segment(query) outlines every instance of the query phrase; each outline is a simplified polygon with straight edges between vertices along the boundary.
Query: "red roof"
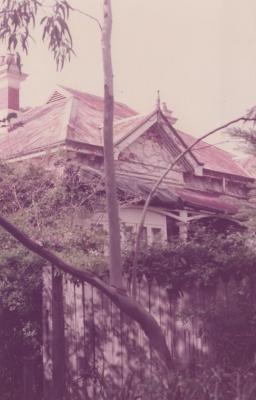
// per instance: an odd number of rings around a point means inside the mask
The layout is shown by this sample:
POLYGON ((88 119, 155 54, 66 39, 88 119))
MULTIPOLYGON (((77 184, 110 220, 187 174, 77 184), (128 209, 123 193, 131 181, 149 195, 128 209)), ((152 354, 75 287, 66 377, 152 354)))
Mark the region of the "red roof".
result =
MULTIPOLYGON (((217 172, 230 174, 238 176, 250 177, 250 174, 237 162, 233 159, 231 154, 204 141, 200 141, 191 151, 199 162, 202 163, 204 168, 217 172)), ((128 136, 146 122, 153 114, 153 113, 145 115, 137 115, 118 121, 114 125, 114 129, 115 143, 116 143, 128 136)), ((194 143, 197 138, 178 130, 176 131, 187 147, 194 143)))
MULTIPOLYGON (((86 107, 91 109, 98 113, 99 112, 100 112, 102 117, 102 115, 104 108, 104 99, 101 97, 94 95, 63 86, 61 86, 65 91, 69 92, 72 96, 76 98, 81 102, 86 105, 86 107)), ((126 105, 119 102, 115 102, 114 107, 114 118, 117 119, 126 118, 138 114, 135 111, 126 105)))
MULTIPOLYGON (((162 203, 177 207, 181 206, 180 201, 184 205, 202 210, 213 211, 228 214, 235 214, 238 210, 237 203, 241 200, 235 200, 228 196, 224 196, 223 194, 190 189, 186 188, 182 188, 175 185, 172 185, 162 182, 154 194, 154 199, 156 199, 162 203)), ((122 176, 117 176, 118 187, 128 193, 133 193, 142 197, 140 198, 146 199, 151 190, 155 180, 147 180, 142 177, 134 179, 134 177, 122 176)))
POLYGON ((220 194, 216 193, 210 193, 196 190, 184 189, 175 189, 176 193, 185 204, 200 208, 201 209, 205 209, 219 211, 231 214, 238 213, 238 207, 233 204, 230 198, 226 202, 220 194))
MULTIPOLYGON (((213 171, 225 173, 247 177, 251 176, 233 159, 231 154, 219 148, 204 141, 201 141, 194 147, 192 151, 200 162, 202 162, 205 169, 213 170, 213 171)), ((180 131, 178 132, 188 147, 197 139, 190 135, 180 131)))
POLYGON ((126 118, 122 120, 115 121, 114 126, 114 141, 116 144, 120 141, 124 140, 124 138, 128 136, 146 122, 155 113, 150 113, 152 114, 140 115, 133 115, 132 117, 126 118))
MULTIPOLYGON (((59 87, 52 95, 45 105, 31 109, 20 116, 16 122, 19 127, 5 134, 0 135, 0 157, 4 159, 31 153, 48 147, 66 143, 67 139, 80 143, 98 146, 102 147, 102 136, 103 114, 104 101, 103 98, 65 87, 59 87)), ((204 142, 200 142, 192 151, 198 160, 204 164, 204 168, 216 171, 246 177, 250 177, 240 165, 233 160, 231 155, 227 152, 219 149, 204 142)), ((129 107, 121 103, 115 102, 114 128, 115 144, 124 139, 144 124, 154 113, 146 115, 139 115, 129 107)), ((195 138, 182 132, 177 131, 181 138, 188 145, 194 142, 195 138)))
POLYGON ((4 159, 32 152, 43 147, 44 148, 64 141, 66 133, 63 127, 63 121, 61 124, 61 118, 65 113, 65 109, 69 100, 65 99, 54 104, 50 104, 43 107, 37 107, 30 110, 25 113, 18 119, 17 123, 19 127, 10 131, 5 134, 0 135, 0 157, 4 159))
MULTIPOLYGON (((66 88, 54 92, 46 104, 42 106, 33 108, 23 114, 17 119, 16 124, 18 127, 3 135, 0 135, 0 157, 4 159, 31 153, 39 150, 59 144, 63 144, 68 140, 76 141, 80 143, 93 145, 102 146, 103 109, 104 103, 103 98, 66 88)), ((134 110, 120 103, 115 103, 115 110, 114 119, 118 120, 136 115, 134 110)))

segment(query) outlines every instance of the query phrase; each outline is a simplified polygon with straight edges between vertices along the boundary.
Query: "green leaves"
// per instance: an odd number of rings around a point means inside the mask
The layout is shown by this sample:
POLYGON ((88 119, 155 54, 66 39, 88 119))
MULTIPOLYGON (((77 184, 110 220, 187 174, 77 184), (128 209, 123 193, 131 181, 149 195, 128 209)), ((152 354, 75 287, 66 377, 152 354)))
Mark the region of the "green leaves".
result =
POLYGON ((0 13, 0 39, 6 43, 9 51, 21 50, 27 53, 29 44, 30 32, 35 26, 36 19, 38 8, 42 5, 36 0, 25 0, 21 1, 13 0, 2 0, 2 7, 0 13))
MULTIPOLYGON (((57 168, 53 171, 48 171, 38 163, 23 164, 23 169, 16 165, 0 164, 0 204, 1 212, 7 216, 36 240, 41 242, 53 250, 61 253, 68 260, 81 267, 89 264, 93 268, 100 269, 99 264, 105 265, 102 253, 103 243, 106 234, 98 226, 93 227, 86 223, 87 217, 98 210, 104 210, 104 185, 100 176, 90 175, 80 167, 70 162, 61 167, 61 172, 57 168)), ((13 241, 3 239, 0 230, 0 243, 9 250, 12 248, 13 241)))
MULTIPOLYGON (((155 279, 161 284, 170 287, 175 288, 177 292, 184 290, 192 286, 208 287, 213 286, 220 280, 226 281, 230 279, 240 280, 243 278, 250 276, 256 272, 256 253, 254 243, 251 241, 250 232, 222 234, 218 234, 214 231, 207 231, 204 229, 199 229, 186 243, 173 240, 172 243, 144 248, 141 252, 138 263, 138 275, 145 274, 150 280, 155 279)), ((124 258, 124 268, 127 273, 131 273, 131 268, 133 256, 132 253, 127 252, 124 258)))
POLYGON ((72 53, 74 54, 72 38, 67 22, 69 16, 69 12, 71 8, 69 4, 65 1, 56 1, 52 9, 51 15, 43 17, 40 23, 43 27, 43 33, 42 37, 43 41, 48 41, 48 49, 52 52, 57 65, 57 69, 62 69, 66 60, 70 61, 72 53))
POLYGON ((66 0, 55 0, 51 6, 45 6, 40 2, 36 0, 3 0, 0 12, 0 40, 5 42, 9 51, 25 52, 27 55, 30 42, 33 38, 31 34, 37 23, 37 18, 41 18, 40 23, 43 29, 42 36, 42 40, 47 42, 49 50, 52 52, 58 69, 62 69, 66 61, 70 61, 72 53, 74 54, 72 38, 68 24, 69 15, 72 8, 66 0), (41 17, 42 12, 46 13, 45 17, 41 17))
MULTIPOLYGON (((86 220, 79 221, 80 211, 84 216, 97 208, 97 197, 101 204, 102 186, 99 177, 89 176, 79 167, 70 163, 62 163, 60 169, 56 168, 52 171, 46 170, 37 159, 36 163, 23 163, 21 169, 19 164, 0 164, 0 210, 10 219, 36 240, 41 241, 56 252, 61 253, 64 259, 71 261, 80 268, 90 267, 100 273, 106 264, 101 250, 104 237, 104 232, 98 227, 91 227, 86 224, 86 220)), ((0 234, 0 383, 0 399, 20 398, 20 394, 13 393, 21 391, 20 371, 22 371, 24 357, 29 358, 35 363, 35 370, 40 368, 41 336, 42 306, 41 302, 42 288, 42 269, 45 264, 44 260, 32 254, 1 229, 0 234), (12 381, 15 380, 15 388, 12 381)))

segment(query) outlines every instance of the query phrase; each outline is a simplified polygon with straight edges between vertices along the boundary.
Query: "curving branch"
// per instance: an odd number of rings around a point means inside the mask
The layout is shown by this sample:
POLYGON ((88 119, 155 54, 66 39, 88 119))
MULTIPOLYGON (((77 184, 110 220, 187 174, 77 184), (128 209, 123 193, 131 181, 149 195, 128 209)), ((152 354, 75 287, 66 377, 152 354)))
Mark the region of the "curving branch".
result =
POLYGON ((126 295, 124 291, 108 284, 103 281, 90 271, 81 270, 66 262, 51 251, 47 249, 37 242, 33 240, 4 217, 0 216, 0 226, 22 244, 23 246, 52 264, 60 270, 73 276, 80 280, 88 283, 99 290, 104 294, 123 312, 129 317, 137 322, 148 338, 151 345, 157 352, 164 367, 169 371, 174 368, 174 364, 164 336, 159 325, 150 313, 148 312, 130 296, 126 295))
POLYGON ((95 17, 79 9, 71 7, 72 11, 78 12, 79 13, 96 22, 101 32, 103 31, 103 28, 99 20, 95 17))
POLYGON ((146 200, 145 204, 143 208, 142 214, 137 233, 135 240, 135 246, 133 263, 132 276, 132 289, 133 297, 137 298, 136 297, 137 291, 136 285, 137 269, 138 258, 140 249, 140 245, 142 233, 147 211, 150 203, 158 188, 168 174, 183 157, 188 153, 199 143, 206 138, 219 131, 225 129, 231 125, 242 121, 247 122, 251 121, 256 122, 256 118, 251 118, 243 116, 226 123, 219 127, 214 129, 198 138, 173 160, 166 169, 161 176, 157 179, 150 192, 146 200))

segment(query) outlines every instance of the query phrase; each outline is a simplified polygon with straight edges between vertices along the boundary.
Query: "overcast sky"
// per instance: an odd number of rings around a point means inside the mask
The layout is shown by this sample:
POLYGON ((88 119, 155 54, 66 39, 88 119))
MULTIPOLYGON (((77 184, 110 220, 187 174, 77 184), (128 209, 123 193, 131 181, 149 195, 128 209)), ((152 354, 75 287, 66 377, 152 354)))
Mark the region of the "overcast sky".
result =
MULTIPOLYGON (((116 98, 143 113, 151 111, 155 106, 157 89, 161 94, 161 100, 165 101, 178 119, 177 126, 197 136, 231 119, 242 115, 247 109, 256 104, 256 0, 113 0, 113 57, 116 98)), ((100 33, 96 24, 82 15, 75 14, 70 21, 77 56, 65 67, 63 72, 57 74, 51 57, 36 35, 37 45, 32 45, 29 56, 23 59, 24 69, 30 76, 23 85, 22 105, 34 105, 42 102, 57 82, 69 86, 100 95, 102 94, 102 75, 100 33)), ((102 10, 102 0, 72 0, 73 5, 100 18, 102 10)))

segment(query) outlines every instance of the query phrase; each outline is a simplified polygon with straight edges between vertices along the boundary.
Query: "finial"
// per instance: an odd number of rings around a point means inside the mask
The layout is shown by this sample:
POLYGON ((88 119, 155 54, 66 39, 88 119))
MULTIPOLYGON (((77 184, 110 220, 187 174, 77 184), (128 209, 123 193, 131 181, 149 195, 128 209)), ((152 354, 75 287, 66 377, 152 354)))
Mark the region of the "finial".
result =
POLYGON ((164 115, 169 121, 173 126, 177 120, 177 118, 176 118, 171 114, 173 113, 172 110, 168 109, 167 104, 164 102, 163 101, 161 109, 163 114, 164 114, 164 115))
POLYGON ((161 104, 160 97, 160 90, 158 90, 157 93, 157 100, 156 107, 159 112, 160 110, 160 102, 161 104))

